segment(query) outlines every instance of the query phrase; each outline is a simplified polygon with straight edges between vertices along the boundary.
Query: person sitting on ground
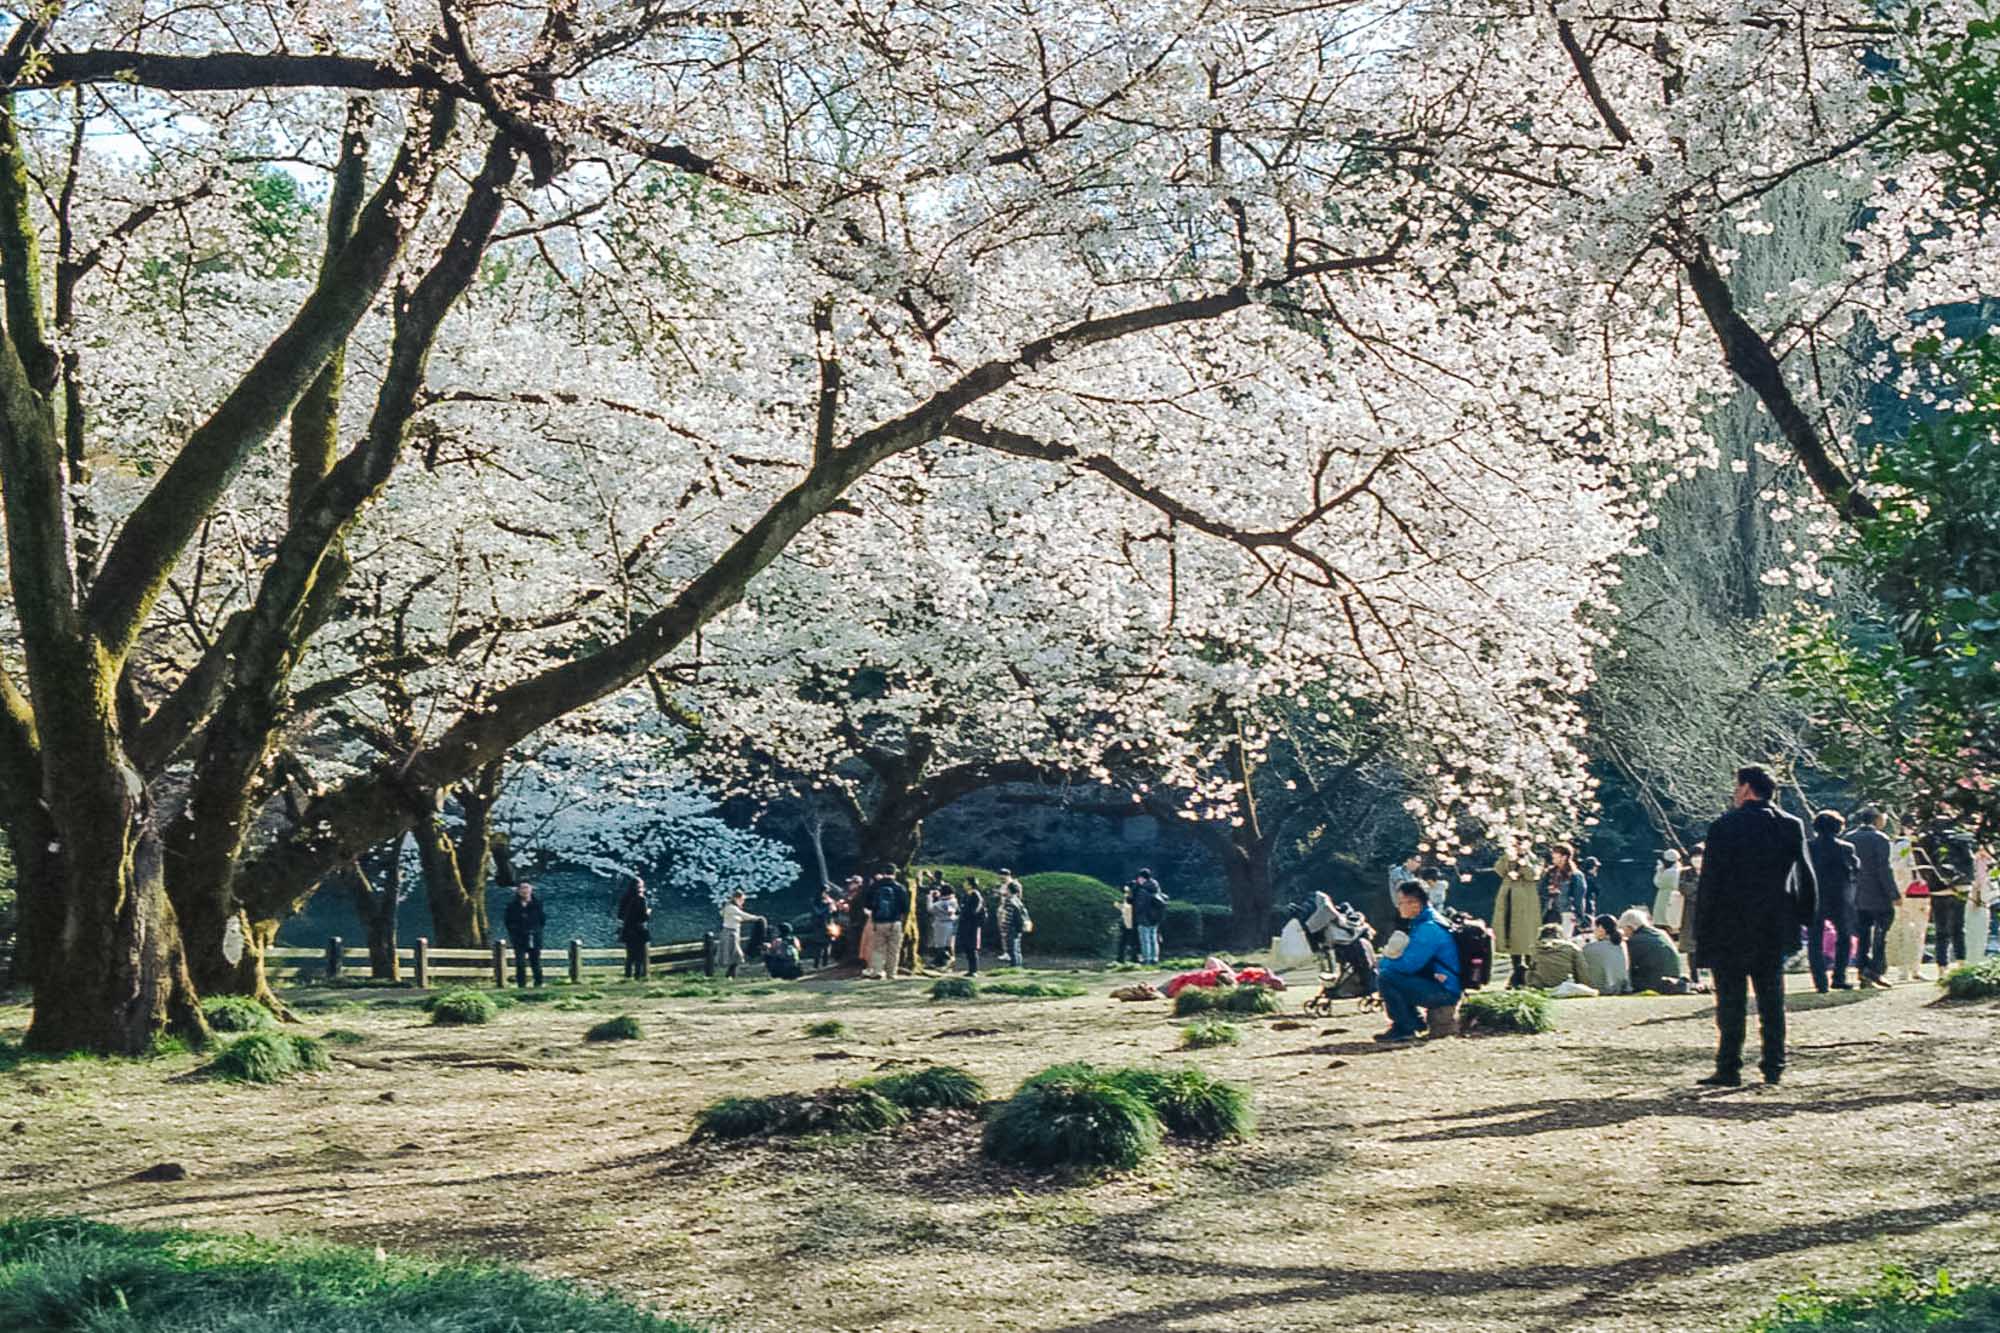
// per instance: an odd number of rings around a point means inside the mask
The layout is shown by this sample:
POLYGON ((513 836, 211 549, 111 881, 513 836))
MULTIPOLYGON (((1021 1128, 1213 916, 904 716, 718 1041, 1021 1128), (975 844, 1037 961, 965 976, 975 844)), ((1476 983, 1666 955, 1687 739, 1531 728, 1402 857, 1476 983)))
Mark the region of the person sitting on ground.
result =
POLYGON ((1671 939, 1653 923, 1644 909, 1634 907, 1625 912, 1618 923, 1625 935, 1630 987, 1633 993, 1686 994, 1690 985, 1681 973, 1679 956, 1671 939))
POLYGON ((1599 914, 1593 921, 1593 939, 1583 947, 1582 958, 1587 983, 1603 995, 1624 994, 1630 989, 1629 967, 1621 929, 1616 919, 1607 914, 1599 914))
POLYGON ((1527 985, 1536 989, 1551 990, 1567 981, 1590 985, 1583 962, 1583 951, 1572 941, 1564 937, 1564 926, 1558 921, 1543 925, 1536 950, 1529 963, 1527 985))
POLYGON ((717 965, 723 968, 727 978, 734 979, 744 958, 741 928, 747 922, 765 923, 765 918, 748 912, 744 906, 747 894, 739 889, 731 894, 721 908, 721 927, 717 942, 717 965))
POLYGON ((1383 1006, 1391 1021, 1388 1029, 1374 1038, 1379 1042, 1395 1044, 1413 1042, 1426 1024, 1422 1010, 1455 1004, 1462 994, 1457 943, 1443 919, 1431 908, 1428 889, 1415 879, 1399 884, 1394 898, 1409 942, 1395 958, 1385 958, 1378 964, 1377 983, 1383 1006))
POLYGON ((787 922, 781 922, 776 925, 763 951, 763 960, 769 976, 775 979, 796 980, 802 976, 800 939, 787 922))

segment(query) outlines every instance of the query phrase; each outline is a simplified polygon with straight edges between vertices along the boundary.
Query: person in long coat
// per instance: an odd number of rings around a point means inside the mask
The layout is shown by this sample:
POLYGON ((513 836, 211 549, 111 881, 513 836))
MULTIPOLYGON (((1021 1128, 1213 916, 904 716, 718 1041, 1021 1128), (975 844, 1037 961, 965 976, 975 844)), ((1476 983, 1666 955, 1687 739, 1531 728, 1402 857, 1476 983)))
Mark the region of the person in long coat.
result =
POLYGON ((1537 870, 1509 853, 1501 856, 1494 867, 1500 881, 1493 914, 1494 950, 1509 955, 1513 965, 1513 976, 1509 983, 1510 988, 1525 985, 1528 960, 1537 949, 1543 913, 1537 870))
POLYGON ((965 961, 968 975, 976 975, 982 930, 988 914, 984 898, 974 877, 967 876, 958 900, 958 914, 956 922, 957 955, 965 961))
POLYGON ((1816 920, 1817 886, 1803 822, 1771 805, 1776 783, 1767 770, 1753 765, 1739 770, 1734 808, 1714 822, 1708 831, 1700 892, 1697 899, 1699 951, 1695 962, 1712 970, 1715 986, 1718 1041, 1715 1074, 1698 1081, 1707 1086, 1739 1085, 1747 1015, 1747 990, 1755 989, 1762 1042, 1760 1066, 1767 1084, 1779 1082, 1785 1063, 1784 958, 1799 947, 1801 926, 1816 920))

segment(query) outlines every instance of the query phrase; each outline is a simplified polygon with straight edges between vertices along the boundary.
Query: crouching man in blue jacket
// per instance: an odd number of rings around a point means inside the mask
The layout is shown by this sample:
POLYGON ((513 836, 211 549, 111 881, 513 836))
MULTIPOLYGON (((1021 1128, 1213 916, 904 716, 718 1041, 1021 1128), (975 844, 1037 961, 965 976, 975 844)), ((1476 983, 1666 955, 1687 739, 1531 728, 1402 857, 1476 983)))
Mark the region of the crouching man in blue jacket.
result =
POLYGON ((1398 885, 1394 899, 1409 941, 1399 957, 1381 959, 1378 972, 1379 994, 1392 1026, 1374 1040, 1385 1043, 1404 1043, 1416 1040, 1425 1023, 1421 1010, 1456 1003, 1462 993, 1457 944, 1448 926, 1430 905, 1430 894, 1421 881, 1409 880, 1398 885))

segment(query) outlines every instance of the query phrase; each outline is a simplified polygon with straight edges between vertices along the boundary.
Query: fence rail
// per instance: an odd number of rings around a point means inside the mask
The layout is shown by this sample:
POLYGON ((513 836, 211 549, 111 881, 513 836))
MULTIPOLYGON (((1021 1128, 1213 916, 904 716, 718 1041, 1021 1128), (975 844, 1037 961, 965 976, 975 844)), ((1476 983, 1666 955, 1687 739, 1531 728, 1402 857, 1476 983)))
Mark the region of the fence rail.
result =
MULTIPOLYGON (((485 948, 435 948, 422 936, 411 946, 395 949, 399 973, 406 963, 416 987, 428 989, 433 979, 454 980, 489 977, 495 987, 507 986, 508 949, 505 942, 497 939, 485 948)), ((373 960, 369 948, 347 946, 341 936, 332 936, 323 948, 272 947, 264 953, 268 962, 297 965, 301 971, 312 972, 311 963, 317 963, 326 979, 338 979, 350 970, 370 969, 373 960)), ((649 946, 646 956, 648 975, 697 971, 714 974, 717 938, 712 933, 700 939, 649 946)), ((585 947, 579 939, 570 940, 567 949, 568 980, 580 984, 587 963, 624 963, 627 954, 623 947, 585 947)))

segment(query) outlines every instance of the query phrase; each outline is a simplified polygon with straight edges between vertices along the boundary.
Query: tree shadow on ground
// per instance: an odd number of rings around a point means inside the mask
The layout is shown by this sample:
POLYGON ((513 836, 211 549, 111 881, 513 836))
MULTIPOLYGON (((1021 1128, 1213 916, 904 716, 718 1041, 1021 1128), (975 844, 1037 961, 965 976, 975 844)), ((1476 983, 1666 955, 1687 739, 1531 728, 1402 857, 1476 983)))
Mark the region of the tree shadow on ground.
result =
POLYGON ((1050 1327, 1044 1333, 1110 1333, 1178 1327, 1200 1319, 1244 1314, 1267 1326, 1279 1307, 1357 1298, 1409 1297, 1422 1302, 1489 1297, 1500 1292, 1553 1293, 1578 1290, 1574 1299, 1524 1320, 1518 1314, 1505 1321, 1540 1331, 1572 1327, 1577 1317, 1609 1300, 1631 1301, 1648 1284, 1707 1270, 1738 1268, 1749 1259, 1792 1254, 1829 1246, 1853 1246, 1889 1236, 1909 1235, 2000 1210, 2000 1193, 1984 1193, 1944 1203, 1872 1212, 1719 1237, 1659 1253, 1601 1264, 1510 1265, 1477 1269, 1422 1268, 1368 1269, 1277 1264, 1265 1266, 1210 1260, 1180 1250, 1169 1255, 1107 1236, 1072 1253, 1076 1261, 1127 1275, 1158 1273, 1182 1279, 1252 1283, 1252 1289, 1166 1303, 1143 1310, 1050 1327))

